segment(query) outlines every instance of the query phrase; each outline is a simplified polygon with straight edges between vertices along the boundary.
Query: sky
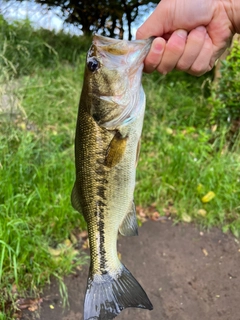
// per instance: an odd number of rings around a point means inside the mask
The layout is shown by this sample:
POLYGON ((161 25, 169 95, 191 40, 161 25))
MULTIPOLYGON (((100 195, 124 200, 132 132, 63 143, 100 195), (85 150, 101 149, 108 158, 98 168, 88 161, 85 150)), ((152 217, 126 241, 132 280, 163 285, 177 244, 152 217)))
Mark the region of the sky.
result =
POLYGON ((11 1, 7 3, 3 1, 4 2, 0 1, 0 11, 3 15, 8 21, 19 20, 28 18, 32 22, 33 26, 46 28, 46 29, 59 31, 59 30, 63 29, 67 32, 72 33, 77 35, 81 35, 82 33, 78 27, 70 25, 64 25, 64 21, 61 17, 61 9, 55 8, 48 10, 47 6, 42 6, 39 4, 33 2, 35 1, 25 1, 21 2, 11 1))

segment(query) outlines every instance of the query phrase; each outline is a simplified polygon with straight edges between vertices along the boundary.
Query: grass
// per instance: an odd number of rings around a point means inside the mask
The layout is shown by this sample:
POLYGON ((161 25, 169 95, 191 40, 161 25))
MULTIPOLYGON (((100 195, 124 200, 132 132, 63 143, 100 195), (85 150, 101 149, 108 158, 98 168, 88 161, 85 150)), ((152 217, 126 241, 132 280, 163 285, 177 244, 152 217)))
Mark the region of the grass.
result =
MULTIPOLYGON (((62 32, 58 34, 45 30, 34 30, 28 22, 9 24, 1 17, 0 65, 2 72, 0 78, 0 102, 2 97, 13 93, 16 98, 11 111, 0 113, 0 320, 8 320, 12 318, 12 308, 20 294, 38 294, 52 276, 57 278, 64 292, 63 276, 74 271, 75 267, 83 263, 85 259, 76 249, 73 234, 87 228, 83 217, 73 210, 70 204, 70 195, 74 179, 73 143, 78 103, 83 78, 84 58, 89 43, 88 39, 67 36, 62 32)), ((228 133, 229 129, 225 123, 218 127, 211 121, 211 108, 207 99, 212 89, 209 85, 211 74, 197 79, 179 72, 174 72, 164 77, 155 73, 151 75, 144 75, 143 82, 147 97, 147 104, 142 141, 141 154, 137 171, 137 182, 135 196, 135 203, 146 207, 154 203, 161 214, 169 210, 175 220, 196 221, 206 227, 219 226, 225 231, 231 230, 236 237, 240 234, 240 148, 239 137, 229 149, 228 133), (207 202, 202 198, 212 191, 216 196, 207 202)))
MULTIPOLYGON (((73 271, 77 266, 84 263, 86 258, 77 251, 72 240, 73 230, 80 230, 86 227, 83 217, 73 210, 70 203, 70 195, 74 180, 74 169, 73 144, 76 116, 83 75, 84 52, 79 51, 73 63, 71 51, 62 53, 55 50, 61 46, 62 37, 68 38, 62 33, 58 36, 46 30, 39 32, 37 39, 29 40, 31 34, 36 33, 27 22, 22 24, 16 23, 15 27, 3 24, 10 29, 8 34, 19 32, 19 39, 9 37, 4 39, 5 46, 2 47, 2 53, 6 55, 0 62, 3 72, 0 79, 0 88, 1 97, 15 94, 16 98, 11 111, 0 113, 0 256, 0 315, 0 319, 11 319, 12 309, 18 296, 26 294, 38 294, 41 289, 53 276, 58 279, 66 300, 67 294, 62 278, 73 271), (48 53, 52 65, 44 65, 42 56, 32 54, 32 49, 37 44, 30 41, 38 42, 40 52, 50 44, 45 45, 46 35, 50 38, 54 38, 57 43, 48 53), (10 55, 12 48, 16 45, 16 41, 24 43, 26 52, 30 52, 27 61, 23 58, 18 65, 16 57, 10 55), (17 294, 13 293, 16 286, 17 294)), ((82 39, 84 47, 86 41, 82 39)))
POLYGON ((174 219, 190 221, 194 219, 198 221, 204 226, 208 227, 216 225, 223 226, 224 231, 231 230, 236 236, 240 236, 240 151, 239 138, 235 141, 234 150, 229 151, 227 137, 228 129, 224 125, 216 131, 216 126, 209 124, 209 109, 203 90, 207 90, 204 86, 207 82, 207 78, 202 80, 184 76, 176 71, 177 79, 172 78, 169 87, 169 79, 163 79, 155 74, 155 81, 147 76, 144 80, 147 97, 147 108, 143 133, 141 154, 137 174, 136 202, 144 206, 155 203, 160 212, 164 213, 169 204, 174 207, 174 219), (214 192, 215 196, 211 201, 205 202, 201 200, 208 192, 214 192), (156 81, 156 76, 160 80, 156 81), (204 215, 201 214, 204 209, 204 215))

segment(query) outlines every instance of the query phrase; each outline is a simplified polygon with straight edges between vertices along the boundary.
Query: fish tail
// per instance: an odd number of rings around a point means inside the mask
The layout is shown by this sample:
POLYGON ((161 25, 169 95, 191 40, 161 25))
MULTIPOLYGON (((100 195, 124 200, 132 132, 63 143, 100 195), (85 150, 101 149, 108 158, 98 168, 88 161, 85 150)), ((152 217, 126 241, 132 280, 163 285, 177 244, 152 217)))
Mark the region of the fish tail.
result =
POLYGON ((124 309, 130 307, 141 308, 150 310, 154 309, 145 292, 141 286, 125 266, 122 264, 121 269, 117 275, 113 277, 108 273, 101 275, 95 275, 88 278, 88 284, 85 297, 84 308, 84 320, 109 320, 113 319, 124 309))

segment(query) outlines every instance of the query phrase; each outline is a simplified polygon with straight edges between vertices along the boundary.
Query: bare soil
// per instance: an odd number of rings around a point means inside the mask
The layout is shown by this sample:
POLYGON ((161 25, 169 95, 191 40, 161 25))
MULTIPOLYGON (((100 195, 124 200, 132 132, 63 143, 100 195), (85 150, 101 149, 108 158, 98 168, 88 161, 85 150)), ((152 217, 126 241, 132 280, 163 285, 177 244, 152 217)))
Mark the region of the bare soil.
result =
MULTIPOLYGON (((120 320, 233 320, 240 320, 240 242, 230 234, 224 234, 218 229, 214 228, 209 231, 202 231, 192 224, 182 224, 174 225, 169 221, 162 221, 156 222, 148 221, 140 228, 138 237, 120 237, 118 243, 118 249, 121 254, 122 261, 133 274, 146 291, 154 307, 152 311, 130 308, 125 310, 116 318, 120 320)), ((43 301, 38 312, 25 311, 21 320, 33 319, 48 320, 83 320, 83 302, 88 272, 87 266, 73 275, 66 277, 65 282, 68 288, 69 300, 69 308, 63 310, 58 285, 54 282, 45 291, 42 297, 43 301)))

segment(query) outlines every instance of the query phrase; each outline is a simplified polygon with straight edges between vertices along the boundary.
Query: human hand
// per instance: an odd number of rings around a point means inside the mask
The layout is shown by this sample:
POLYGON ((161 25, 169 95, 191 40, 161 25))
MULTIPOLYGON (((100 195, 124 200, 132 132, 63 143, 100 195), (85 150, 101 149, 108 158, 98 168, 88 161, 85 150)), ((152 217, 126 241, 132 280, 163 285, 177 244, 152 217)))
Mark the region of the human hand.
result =
POLYGON ((145 72, 151 72, 155 70, 165 74, 176 68, 176 69, 185 71, 193 75, 199 76, 212 69, 216 61, 225 50, 230 45, 233 34, 238 31, 236 25, 234 18, 232 5, 230 0, 162 0, 152 14, 137 31, 137 39, 143 39, 152 36, 156 36, 152 44, 151 50, 145 60, 145 72))

